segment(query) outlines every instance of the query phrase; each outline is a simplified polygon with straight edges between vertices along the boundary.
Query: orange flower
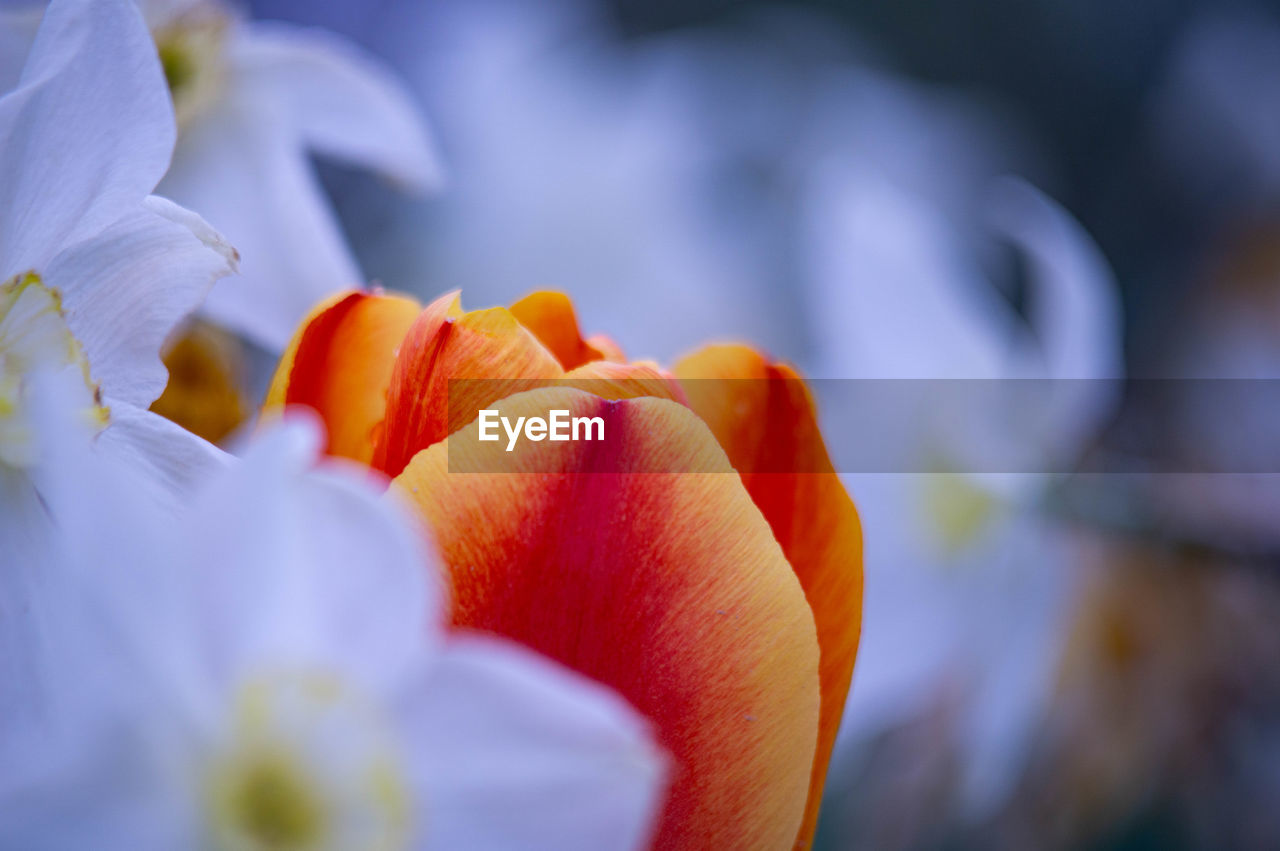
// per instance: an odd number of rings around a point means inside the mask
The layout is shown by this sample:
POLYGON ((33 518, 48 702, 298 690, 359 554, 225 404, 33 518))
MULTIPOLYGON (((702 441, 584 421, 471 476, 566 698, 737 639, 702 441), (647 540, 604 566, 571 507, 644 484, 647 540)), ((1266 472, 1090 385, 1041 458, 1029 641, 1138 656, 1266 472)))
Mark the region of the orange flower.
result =
POLYGON ((506 634, 614 688, 652 719, 677 768, 655 839, 657 848, 807 848, 816 824, 826 770, 852 674, 861 624, 861 533, 856 510, 828 462, 809 391, 793 372, 742 346, 710 347, 677 363, 671 374, 650 363, 629 363, 606 337, 582 338, 569 299, 556 293, 536 293, 507 308, 463 312, 454 293, 423 307, 404 297, 350 291, 319 306, 305 322, 282 358, 264 409, 300 403, 314 408, 329 426, 329 453, 361 461, 387 474, 425 518, 452 574, 455 625, 506 634), (587 442, 480 443, 475 414, 485 407, 513 419, 557 409, 606 419, 613 438, 604 449, 587 442), (451 463, 502 474, 449 472, 451 463))

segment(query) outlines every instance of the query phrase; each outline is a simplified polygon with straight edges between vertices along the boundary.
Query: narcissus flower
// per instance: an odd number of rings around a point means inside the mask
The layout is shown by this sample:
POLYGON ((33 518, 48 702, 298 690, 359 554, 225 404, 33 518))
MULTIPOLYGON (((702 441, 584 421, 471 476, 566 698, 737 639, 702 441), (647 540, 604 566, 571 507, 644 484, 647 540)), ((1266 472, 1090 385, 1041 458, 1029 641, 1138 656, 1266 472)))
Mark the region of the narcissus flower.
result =
MULTIPOLYGON (((159 193, 202 214, 238 248, 243 258, 242 276, 213 289, 203 309, 209 318, 246 335, 275 354, 314 302, 363 279, 308 158, 311 152, 375 172, 402 188, 421 191, 438 184, 440 169, 429 133, 412 96, 384 64, 355 45, 326 32, 282 23, 246 20, 237 3, 220 0, 134 0, 149 27, 171 97, 179 132, 159 193)), ((13 60, 29 46, 42 10, 40 0, 18 0, 0 13, 0 87, 13 72, 13 60)), ((101 13, 119 15, 115 2, 101 13)))
POLYGON ((145 410, 165 386, 165 370, 159 354, 162 343, 183 316, 196 308, 214 281, 235 269, 235 251, 197 215, 150 193, 165 172, 174 144, 174 120, 161 69, 142 19, 131 3, 57 0, 46 9, 16 85, 0 99, 0 479, 6 511, 0 513, 0 547, 14 539, 9 520, 24 515, 17 502, 35 506, 39 463, 46 438, 32 414, 31 390, 35 377, 55 373, 77 385, 76 406, 102 431, 96 445, 125 455, 152 470, 157 481, 174 485, 188 472, 217 462, 216 450, 145 410))
POLYGON ((330 429, 328 452, 364 462, 389 475, 427 521, 453 580, 454 623, 512 637, 616 689, 656 724, 659 741, 675 758, 674 779, 654 845, 661 848, 776 848, 808 846, 814 830, 828 761, 853 669, 860 627, 861 539, 857 511, 829 466, 810 396, 794 373, 741 346, 711 347, 686 358, 666 372, 653 363, 628 363, 607 338, 582 338, 568 298, 537 292, 508 308, 463 312, 454 293, 423 307, 406 296, 350 292, 317 307, 288 348, 269 391, 266 410, 301 404, 317 410, 330 429), (606 450, 587 442, 521 442, 512 449, 476 442, 477 409, 489 407, 511 418, 558 409, 607 419, 612 438, 606 450), (468 468, 487 472, 449 472, 462 455, 468 468))
POLYGON ((1008 800, 1028 762, 1053 685, 1052 676, 1074 583, 1071 531, 1042 510, 1053 476, 1079 458, 1114 411, 1123 363, 1121 304, 1114 278, 1098 247, 1067 211, 1025 181, 998 176, 1019 164, 1004 133, 962 98, 848 67, 812 107, 822 127, 805 179, 800 228, 805 237, 806 283, 820 370, 828 376, 903 382, 932 379, 956 394, 942 418, 933 399, 918 416, 901 418, 902 437, 922 475, 852 474, 845 479, 875 535, 866 552, 868 612, 858 681, 850 699, 849 743, 868 743, 888 729, 946 710, 948 746, 960 755, 962 805, 970 818, 983 819, 1008 800), (1031 380, 1047 393, 1034 428, 983 405, 980 387, 1031 380), (1019 475, 981 475, 984 440, 1026 460, 1019 475), (1018 268, 1022 313, 998 290, 1001 257, 1010 282, 1018 268), (901 144, 902 139, 930 140, 921 148, 901 144))
POLYGON ((439 168, 432 141, 413 97, 381 61, 330 33, 281 23, 246 20, 231 4, 217 0, 139 0, 155 39, 171 90, 179 124, 179 142, 161 191, 178 202, 197 209, 235 243, 243 256, 242 276, 214 289, 204 309, 207 315, 277 353, 314 302, 362 278, 308 158, 311 152, 378 173, 403 188, 421 191, 439 182, 439 168))
MULTIPOLYGON (((36 586, 23 581, 22 570, 0 570, 0 613, 22 612, 39 640, 0 643, 0 669, 20 680, 0 731, 0 846, 7 848, 216 849, 235 851, 287 849, 639 848, 648 840, 663 787, 665 760, 636 711, 606 689, 504 640, 443 633, 448 597, 411 516, 347 464, 316 464, 319 435, 314 422, 298 421, 275 428, 198 490, 174 522, 140 498, 130 469, 89 454, 84 443, 60 441, 51 490, 61 533, 36 586)), ((18 631, 5 619, 4 638, 18 631)))

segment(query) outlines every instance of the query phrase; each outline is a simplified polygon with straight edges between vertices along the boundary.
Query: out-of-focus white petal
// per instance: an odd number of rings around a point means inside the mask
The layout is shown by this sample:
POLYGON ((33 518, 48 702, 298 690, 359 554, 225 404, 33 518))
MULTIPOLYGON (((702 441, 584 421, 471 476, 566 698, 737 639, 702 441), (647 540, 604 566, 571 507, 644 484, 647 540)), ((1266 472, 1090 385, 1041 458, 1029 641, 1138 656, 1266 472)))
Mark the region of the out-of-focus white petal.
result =
POLYGON ((321 30, 300 28, 279 23, 256 22, 238 29, 227 47, 238 83, 275 99, 283 113, 280 118, 296 138, 316 152, 373 169, 402 184, 422 190, 439 182, 440 167, 419 107, 402 83, 379 61, 345 41, 321 30))
MULTIPOLYGON (((31 376, 25 401, 40 432, 39 459, 28 473, 46 521, 42 525, 36 512, 27 511, 27 534, 11 543, 26 544, 19 563, 5 562, 9 578, 19 577, 29 641, 21 645, 39 678, 26 685, 30 706, 79 716, 119 693, 122 684, 108 674, 111 657, 90 660, 98 641, 109 638, 128 644, 168 608, 148 606, 149 595, 159 591, 156 581, 174 573, 164 543, 173 524, 171 519, 148 528, 145 520, 163 515, 163 505, 141 472, 113 454, 94 450, 92 429, 83 409, 83 378, 73 371, 39 372, 31 376), (123 616, 100 620, 104 606, 88 607, 89 600, 123 604, 123 616)), ((135 681, 129 688, 141 692, 147 684, 135 681)), ((7 594, 15 587, 6 585, 0 592, 7 594)))
POLYGON ((26 5, 0 9, 0 92, 7 92, 17 86, 31 46, 44 13, 44 3, 32 2, 26 5))
POLYGON ((175 514, 186 507, 187 499, 232 461, 231 456, 204 440, 161 416, 125 403, 115 404, 108 397, 107 402, 111 412, 110 424, 96 439, 96 451, 112 455, 119 464, 130 466, 139 471, 141 483, 153 488, 157 505, 171 509, 175 514))
POLYGON ((1062 619, 1070 612, 1074 585, 1066 568, 1069 541, 1062 530, 1038 518, 1022 505, 992 505, 994 515, 960 551, 943 553, 923 507, 922 491, 930 477, 915 475, 857 475, 844 477, 866 528, 865 615, 858 662, 841 732, 842 749, 951 700, 955 701, 958 745, 964 756, 964 798, 971 812, 987 812, 1004 798, 1026 764, 1034 726, 1048 700, 1062 633, 1062 619))
POLYGON ((994 182, 986 214, 993 228, 1027 253, 1032 263, 1034 291, 1030 295, 1030 321, 1037 338, 1035 350, 1018 353, 1026 359, 1039 362, 1043 374, 1055 378, 1122 378, 1121 311, 1118 289, 1104 256, 1079 224, 1058 204, 1024 180, 1010 177, 994 182))
POLYGON ((1060 206, 1025 181, 1007 177, 994 183, 986 213, 991 226, 1025 252, 1030 261, 1032 288, 1029 297, 1029 319, 1033 337, 1010 354, 1016 377, 1052 378, 1037 417, 1039 427, 1022 429, 1025 435, 1041 439, 1040 453, 1052 463, 1068 460, 1094 435, 1118 402, 1121 388, 1118 381, 1123 375, 1122 322, 1119 292, 1106 260, 1081 226, 1060 206))
POLYGON ((375 239, 382 248, 379 273, 392 282, 448 281, 479 302, 508 303, 546 285, 571 292, 584 330, 605 331, 632 357, 668 360, 713 338, 748 338, 777 353, 795 349, 795 302, 775 284, 786 275, 766 249, 785 227, 774 227, 767 208, 725 190, 721 145, 701 132, 701 117, 685 91, 662 85, 660 70, 641 61, 641 51, 615 51, 593 5, 580 3, 471 0, 464 3, 404 4, 396 31, 404 35, 401 57, 427 102, 447 154, 447 190, 429 205, 419 205, 383 228, 365 227, 364 240, 375 239))
POLYGON ((1280 187, 1280 112, 1274 109, 1274 93, 1280 82, 1280 30, 1274 12, 1261 6, 1211 3, 1198 10, 1171 51, 1167 77, 1155 88, 1149 108, 1149 142, 1174 173, 1169 179, 1170 189, 1198 203, 1209 203, 1224 211, 1233 207, 1272 204, 1280 187))
POLYGON ((423 845, 430 848, 627 849, 646 847, 665 788, 666 759, 652 742, 647 724, 623 701, 604 688, 512 644, 479 637, 452 638, 425 679, 406 697, 400 714, 411 731, 408 770, 416 780, 423 845))
POLYGON ((0 279, 33 268, 42 269, 60 248, 93 236, 141 203, 166 171, 173 146, 175 130, 171 102, 153 42, 138 11, 129 0, 55 0, 48 7, 17 88, 0 100, 0 279))
POLYGON ((214 483, 193 503, 184 539, 203 568, 193 571, 193 628, 214 682, 226 684, 255 667, 329 671, 354 679, 375 695, 393 687, 436 641, 442 617, 443 583, 412 522, 395 504, 384 499, 367 471, 330 466, 316 469, 320 425, 299 413, 264 434, 252 444, 235 470, 214 483))
MULTIPOLYGON (((36 658, 29 645, 38 630, 30 599, 32 581, 48 558, 54 528, 27 470, 19 470, 0 464, 0 565, 4 565, 0 572, 0 717, 11 723, 15 720, 26 720, 31 710, 32 684, 37 673, 36 658)), ((0 730, 0 743, 6 738, 0 730)))
POLYGON ((149 27, 155 29, 162 27, 187 14, 208 0, 135 0, 136 4, 142 13, 149 27))
POLYGON ((44 270, 45 283, 61 292, 69 326, 86 351, 93 379, 98 382, 107 396, 144 408, 161 395, 168 377, 159 352, 179 322, 197 308, 215 281, 235 270, 234 251, 197 216, 163 199, 152 197, 102 232, 58 255, 44 270))
POLYGON ((281 351, 306 313, 319 301, 333 292, 363 283, 330 207, 305 157, 296 146, 271 99, 249 90, 233 88, 227 97, 196 118, 185 131, 172 166, 158 192, 201 213, 240 252, 240 277, 226 280, 212 290, 205 305, 205 313, 219 323, 241 331, 271 351, 281 351))
POLYGON ((821 371, 831 378, 994 378, 1001 373, 1010 331, 995 293, 974 271, 956 233, 930 199, 917 197, 878 176, 873 170, 832 161, 815 172, 808 197, 806 258, 814 308, 815 338, 825 350, 820 356, 821 371))

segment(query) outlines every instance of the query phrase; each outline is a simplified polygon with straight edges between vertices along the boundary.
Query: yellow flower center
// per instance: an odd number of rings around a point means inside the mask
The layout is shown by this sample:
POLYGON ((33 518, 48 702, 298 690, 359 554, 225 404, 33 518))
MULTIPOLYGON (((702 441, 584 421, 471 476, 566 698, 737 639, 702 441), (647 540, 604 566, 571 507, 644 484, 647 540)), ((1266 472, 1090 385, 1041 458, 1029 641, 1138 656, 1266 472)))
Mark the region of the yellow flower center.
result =
POLYGON ((248 417, 250 404, 243 390, 246 367, 243 348, 233 336, 203 323, 195 323, 173 342, 163 357, 170 378, 163 393, 151 406, 151 410, 216 444, 231 435, 248 417))
POLYGON ((38 431, 29 418, 28 406, 24 404, 29 377, 37 371, 58 372, 68 369, 78 369, 83 379, 85 416, 93 426, 100 428, 106 425, 109 411, 101 405, 99 390, 91 380, 87 360, 80 345, 67 325, 59 294, 45 285, 36 273, 29 272, 14 276, 0 286, 0 463, 19 468, 30 466, 38 457, 38 431))
POLYGON ((152 33, 171 94, 179 127, 184 127, 210 103, 215 100, 221 88, 225 74, 222 52, 231 17, 217 2, 196 3, 178 15, 159 24, 152 33))
POLYGON ((376 713, 357 694, 332 677, 300 674, 254 679, 237 693, 230 739, 211 762, 204 785, 213 846, 224 851, 315 851, 319 849, 366 849, 384 851, 408 847, 409 805, 404 779, 390 741, 376 713))
POLYGON ((225 785, 221 816, 230 837, 241 841, 233 844, 244 847, 266 849, 307 849, 319 847, 327 832, 325 803, 294 755, 268 749, 243 756, 230 767, 222 781, 225 785))
POLYGON ((925 484, 924 501, 930 527, 938 543, 947 554, 955 555, 976 542, 995 515, 996 502, 991 495, 962 474, 943 474, 931 474, 925 484))

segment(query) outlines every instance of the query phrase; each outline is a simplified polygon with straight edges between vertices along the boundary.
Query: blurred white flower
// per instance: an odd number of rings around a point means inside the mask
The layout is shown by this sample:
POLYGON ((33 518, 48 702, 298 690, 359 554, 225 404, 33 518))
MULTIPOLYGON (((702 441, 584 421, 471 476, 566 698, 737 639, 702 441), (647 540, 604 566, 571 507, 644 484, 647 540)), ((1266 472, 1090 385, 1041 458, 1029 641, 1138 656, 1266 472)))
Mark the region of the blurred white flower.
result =
POLYGON ((591 4, 558 0, 536 3, 484 0, 451 0, 435 4, 405 4, 393 28, 404 40, 388 49, 403 54, 436 119, 449 165, 449 183, 434 202, 364 236, 384 260, 384 278, 400 286, 459 287, 484 302, 509 303, 531 291, 548 288, 570 292, 587 327, 606 328, 631 357, 670 358, 712 337, 738 337, 777 347, 780 329, 753 243, 716 206, 718 152, 690 121, 689 106, 660 84, 660 70, 613 40, 591 4))
POLYGON ((25 589, 7 572, 0 579, 0 601, 24 593, 33 629, 22 646, 29 653, 25 712, 0 729, 0 846, 27 848, 173 849, 534 848, 556 849, 637 848, 645 845, 663 786, 665 761, 642 718, 611 692, 514 645, 478 635, 445 635, 446 590, 410 516, 361 469, 318 463, 319 426, 305 417, 275 426, 197 494, 175 524, 137 498, 129 469, 77 452, 75 441, 64 441, 51 496, 59 511, 59 551, 43 573, 49 580, 25 589))
POLYGON ((1193 19, 1173 51, 1165 79, 1157 89, 1150 105, 1151 139, 1156 152, 1177 173, 1169 188, 1191 201, 1243 212, 1272 209, 1280 190, 1280 112, 1274 108, 1275 93, 1280 83, 1280 19, 1245 6, 1228 11, 1217 9, 1193 19))
POLYGON ((893 424, 914 442, 914 468, 938 474, 899 475, 857 474, 846 477, 866 528, 864 637, 843 731, 846 740, 862 739, 946 701, 959 701, 957 744, 964 756, 966 804, 979 810, 1002 799, 1016 779, 1054 675, 1073 579, 1065 574, 1067 534, 1037 511, 1051 472, 1063 469, 1094 434, 1116 398, 1122 369, 1118 295, 1104 259, 1079 226, 1058 206, 1025 183, 994 177, 1011 154, 1008 139, 975 107, 881 75, 851 69, 834 77, 812 108, 816 116, 805 202, 809 290, 819 375, 872 379, 1056 379, 1032 385, 1039 405, 997 410, 983 404, 1016 385, 933 381, 917 415, 893 424), (1023 314, 994 285, 992 251, 1002 244, 1025 258, 1028 274, 1023 314), (1009 467, 976 476, 975 458, 990 458, 991 446, 1009 467))
POLYGON ((174 141, 174 121, 161 70, 143 20, 125 0, 55 0, 46 10, 15 87, 0 99, 0 480, 5 504, 4 521, 24 515, 17 502, 36 502, 45 435, 32 418, 30 391, 35 376, 54 372, 77 386, 78 405, 87 421, 107 428, 96 438, 99 449, 125 455, 150 470, 153 480, 171 485, 217 461, 218 451, 145 409, 163 391, 167 375, 158 352, 177 322, 196 308, 214 281, 234 270, 235 252, 197 216, 150 193, 167 168, 174 141))
POLYGON ((242 275, 213 289, 205 308, 210 318, 241 331, 274 352, 282 349, 305 314, 326 295, 364 282, 308 159, 311 152, 375 171, 403 187, 422 191, 439 181, 438 166, 429 135, 414 100, 385 66, 353 45, 325 32, 278 23, 245 21, 217 0, 139 0, 154 34, 172 92, 179 123, 178 146, 160 191, 177 201, 198 210, 236 245, 242 256, 242 275))

